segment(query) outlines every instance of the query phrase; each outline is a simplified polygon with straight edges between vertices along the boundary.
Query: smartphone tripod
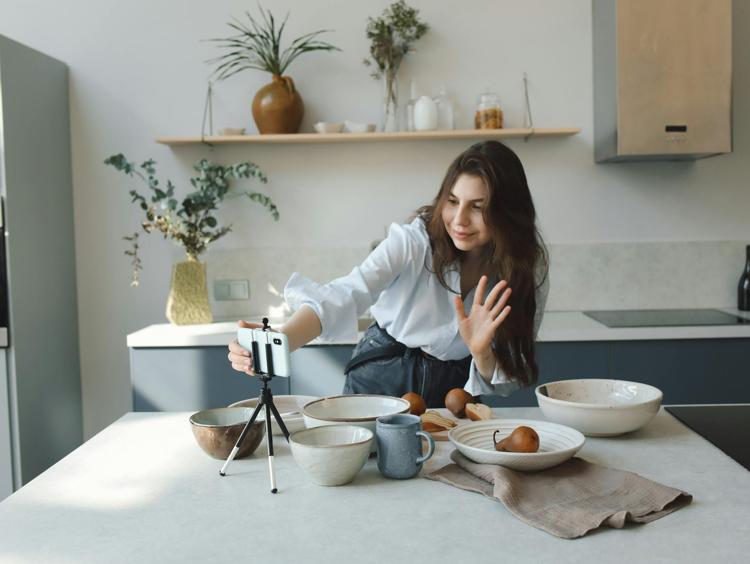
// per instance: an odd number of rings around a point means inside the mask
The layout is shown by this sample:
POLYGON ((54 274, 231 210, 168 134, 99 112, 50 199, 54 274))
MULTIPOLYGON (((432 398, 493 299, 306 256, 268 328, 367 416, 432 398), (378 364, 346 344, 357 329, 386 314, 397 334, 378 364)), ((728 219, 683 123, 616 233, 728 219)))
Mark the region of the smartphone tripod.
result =
MULTIPOLYGON (((274 459, 271 416, 273 416, 281 429, 287 441, 289 440, 289 433, 273 401, 273 396, 268 384, 274 376, 272 351, 270 343, 264 343, 267 363, 267 372, 262 372, 260 368, 259 353, 259 344, 253 340, 252 345, 253 367, 255 374, 262 382, 262 387, 259 397, 259 401, 252 415, 240 435, 228 458, 219 472, 221 476, 225 476, 227 467, 237 454, 249 430, 259 414, 261 409, 265 406, 265 416, 269 469, 271 485, 271 493, 277 493, 273 460, 274 459)), ((269 331, 268 318, 263 318, 263 331, 269 331)))

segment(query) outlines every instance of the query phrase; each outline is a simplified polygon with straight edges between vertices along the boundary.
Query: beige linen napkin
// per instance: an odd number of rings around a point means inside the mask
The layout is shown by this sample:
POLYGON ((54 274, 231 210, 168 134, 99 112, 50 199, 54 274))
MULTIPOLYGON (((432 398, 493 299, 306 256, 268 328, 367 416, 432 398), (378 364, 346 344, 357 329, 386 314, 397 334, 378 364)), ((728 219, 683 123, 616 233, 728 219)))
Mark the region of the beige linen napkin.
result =
POLYGON ((664 516, 690 503, 693 499, 690 494, 652 481, 630 472, 612 469, 575 457, 558 466, 538 472, 520 472, 496 465, 474 463, 455 450, 450 457, 455 462, 425 476, 469 491, 473 491, 498 500, 514 515, 523 522, 562 538, 577 538, 603 525, 621 529, 626 522, 646 523, 664 516))

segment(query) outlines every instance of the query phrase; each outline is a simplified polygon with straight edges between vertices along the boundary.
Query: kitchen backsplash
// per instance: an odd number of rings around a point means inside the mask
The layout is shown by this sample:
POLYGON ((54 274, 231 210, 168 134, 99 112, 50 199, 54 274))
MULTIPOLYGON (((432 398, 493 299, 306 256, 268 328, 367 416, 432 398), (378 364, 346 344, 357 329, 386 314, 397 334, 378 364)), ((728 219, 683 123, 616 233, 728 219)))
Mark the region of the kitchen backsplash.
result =
MULTIPOLYGON (((550 311, 572 311, 590 309, 639 309, 662 308, 736 307, 737 281, 745 261, 745 242, 718 241, 714 242, 654 242, 575 244, 549 244, 551 267, 550 275, 551 287, 546 309, 550 311)), ((232 250, 212 250, 208 257, 209 290, 212 308, 216 320, 236 319, 245 316, 265 314, 275 317, 284 315, 283 288, 292 272, 298 272, 318 282, 324 282, 347 273, 367 255, 369 248, 252 248, 232 250), (250 300, 215 301, 213 282, 217 280, 249 280, 250 300)))

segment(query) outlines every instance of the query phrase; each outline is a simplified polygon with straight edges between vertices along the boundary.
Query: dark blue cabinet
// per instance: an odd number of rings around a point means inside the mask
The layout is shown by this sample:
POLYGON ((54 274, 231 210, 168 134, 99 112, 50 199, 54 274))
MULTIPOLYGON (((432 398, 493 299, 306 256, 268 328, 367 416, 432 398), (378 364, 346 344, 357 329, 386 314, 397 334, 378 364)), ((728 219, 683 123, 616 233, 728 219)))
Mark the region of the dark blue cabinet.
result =
MULTIPOLYGON (((224 407, 236 401, 259 396, 260 381, 232 369, 228 361, 226 347, 203 347, 191 348, 181 347, 177 348, 130 348, 131 379, 134 411, 196 411, 207 408, 224 407)), ((274 378, 271 382, 271 389, 274 394, 289 394, 289 378, 274 378)))
POLYGON ((537 360, 539 368, 539 378, 536 385, 518 390, 506 397, 491 395, 482 395, 482 402, 493 407, 511 407, 536 406, 535 387, 542 383, 563 380, 585 378, 607 378, 610 371, 610 345, 605 342, 549 342, 537 344, 537 360))
MULTIPOLYGON (((750 339, 705 339, 693 340, 570 342, 546 342, 538 344, 539 384, 564 379, 593 378, 611 378, 636 381, 654 385, 663 391, 665 404, 700 403, 750 403, 750 367, 750 339)), ((225 347, 201 347, 197 348, 131 348, 131 374, 134 411, 184 411, 223 406, 259 394, 259 381, 232 370, 227 360, 225 347)), ((292 378, 274 378, 272 385, 273 393, 318 396, 339 395, 344 385, 343 369, 351 356, 353 345, 305 346, 292 354, 292 378)), ((483 396, 482 401, 494 407, 537 406, 533 386, 515 392, 507 397, 483 396)))
POLYGON ((664 392, 664 404, 750 403, 750 339, 712 339, 708 340, 648 341, 614 342, 611 347, 612 369, 610 373, 611 378, 643 382, 654 385, 664 392))

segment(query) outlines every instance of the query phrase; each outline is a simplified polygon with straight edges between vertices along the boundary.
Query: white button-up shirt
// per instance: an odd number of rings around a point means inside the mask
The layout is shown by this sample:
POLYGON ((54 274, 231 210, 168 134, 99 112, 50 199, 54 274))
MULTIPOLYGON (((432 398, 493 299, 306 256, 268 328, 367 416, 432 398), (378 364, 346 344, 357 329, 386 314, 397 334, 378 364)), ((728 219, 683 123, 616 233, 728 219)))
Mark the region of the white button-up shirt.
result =
MULTIPOLYGON (((454 304, 455 293, 442 286, 431 269, 431 248, 424 220, 417 218, 407 225, 391 224, 388 235, 366 259, 349 274, 325 284, 318 284, 296 273, 291 276, 284 290, 285 300, 293 311, 306 304, 315 311, 322 323, 321 341, 352 340, 356 339, 357 319, 369 308, 378 325, 396 340, 411 348, 417 348, 441 360, 458 360, 470 354, 458 330, 458 321, 454 304)), ((494 393, 505 396, 519 387, 518 382, 506 376, 497 362, 490 385, 481 377, 472 361, 465 389, 473 395, 494 393)), ((549 286, 547 276, 538 289, 536 299, 537 312, 534 322, 534 336, 539 331, 549 286)), ((450 288, 460 292, 460 271, 455 268, 448 271, 445 278, 450 288)), ((469 313, 474 298, 475 288, 464 298, 465 312, 469 313)), ((492 283, 486 288, 489 294, 492 283)))

